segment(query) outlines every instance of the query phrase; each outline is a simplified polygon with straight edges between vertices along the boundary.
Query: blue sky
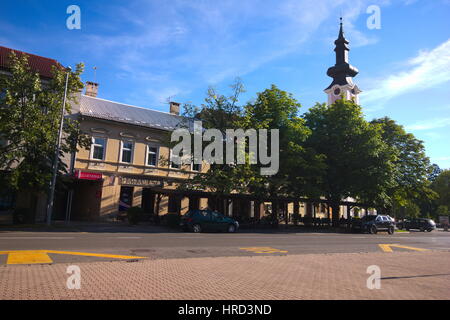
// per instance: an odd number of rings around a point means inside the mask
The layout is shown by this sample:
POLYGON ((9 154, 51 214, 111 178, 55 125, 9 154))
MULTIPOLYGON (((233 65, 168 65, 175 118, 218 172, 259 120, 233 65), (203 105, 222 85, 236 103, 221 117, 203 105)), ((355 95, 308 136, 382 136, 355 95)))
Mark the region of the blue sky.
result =
POLYGON ((243 104, 272 84, 290 92, 301 102, 304 112, 316 103, 327 101, 323 90, 332 80, 326 76, 326 69, 334 64, 333 42, 337 36, 339 16, 343 14, 345 35, 350 42, 350 62, 361 71, 354 80, 363 91, 360 101, 368 120, 389 115, 424 142, 432 162, 444 168, 450 167, 450 0, 393 0, 389 1, 341 0, 169 0, 128 1, 40 0, 3 1, 0 16, 0 45, 56 59, 67 66, 83 61, 87 68, 82 80, 94 80, 93 66, 98 67, 96 80, 100 85, 99 97, 110 100, 166 111, 168 98, 178 102, 202 103, 207 87, 212 85, 226 94, 229 85, 237 77, 241 78, 248 91, 241 97, 243 104), (68 30, 66 26, 67 7, 74 4, 81 8, 81 30, 68 30), (381 29, 368 29, 366 22, 370 15, 365 12, 370 5, 378 5, 381 10, 381 29))

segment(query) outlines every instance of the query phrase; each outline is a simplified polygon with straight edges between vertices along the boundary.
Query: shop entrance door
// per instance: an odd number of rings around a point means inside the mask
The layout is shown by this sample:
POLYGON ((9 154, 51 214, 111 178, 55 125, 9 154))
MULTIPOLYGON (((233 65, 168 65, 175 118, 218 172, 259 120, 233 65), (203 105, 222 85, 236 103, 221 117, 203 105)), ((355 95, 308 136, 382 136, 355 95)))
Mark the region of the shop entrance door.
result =
POLYGON ((148 188, 144 188, 142 194, 142 208, 144 211, 146 217, 150 217, 154 215, 155 209, 155 201, 156 193, 152 191, 152 190, 148 188))
POLYGON ((132 205, 133 193, 133 187, 126 187, 122 186, 121 188, 119 202, 119 212, 124 212, 128 210, 132 205))

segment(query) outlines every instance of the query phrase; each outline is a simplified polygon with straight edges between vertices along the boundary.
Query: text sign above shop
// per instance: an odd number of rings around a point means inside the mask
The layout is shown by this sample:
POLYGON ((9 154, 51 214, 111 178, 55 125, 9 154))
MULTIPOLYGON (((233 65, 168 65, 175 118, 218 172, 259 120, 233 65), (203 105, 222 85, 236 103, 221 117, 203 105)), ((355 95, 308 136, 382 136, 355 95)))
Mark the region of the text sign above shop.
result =
POLYGON ((102 180, 102 178, 103 178, 101 173, 87 172, 77 170, 75 173, 76 178, 83 180, 95 180, 93 181, 102 180))
POLYGON ((163 184, 162 181, 153 179, 145 178, 125 177, 121 177, 120 182, 121 180, 121 185, 135 186, 148 187, 162 187, 163 184))

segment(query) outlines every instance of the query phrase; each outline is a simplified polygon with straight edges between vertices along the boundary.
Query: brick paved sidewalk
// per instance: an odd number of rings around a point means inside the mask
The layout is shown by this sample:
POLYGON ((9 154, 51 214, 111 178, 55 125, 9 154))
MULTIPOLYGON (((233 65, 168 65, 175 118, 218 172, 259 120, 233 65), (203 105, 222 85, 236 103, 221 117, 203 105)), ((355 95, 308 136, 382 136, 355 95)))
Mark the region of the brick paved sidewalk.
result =
POLYGON ((0 300, 7 299, 212 299, 393 299, 450 299, 450 252, 395 252, 389 253, 319 254, 273 256, 200 258, 148 260, 136 262, 104 262, 78 263, 81 270, 81 290, 67 290, 66 281, 69 276, 66 272, 67 264, 16 266, 0 266, 0 300), (378 265, 381 269, 381 290, 368 290, 365 282, 369 276, 366 272, 368 265, 378 265))

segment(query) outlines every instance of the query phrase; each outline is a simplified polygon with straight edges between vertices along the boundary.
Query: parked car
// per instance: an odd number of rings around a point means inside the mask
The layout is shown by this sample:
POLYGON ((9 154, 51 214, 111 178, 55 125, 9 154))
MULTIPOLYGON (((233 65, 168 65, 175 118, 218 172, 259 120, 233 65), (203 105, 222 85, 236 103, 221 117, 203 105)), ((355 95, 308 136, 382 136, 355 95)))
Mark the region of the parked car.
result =
POLYGON ((432 219, 420 218, 416 218, 409 220, 405 221, 404 226, 405 229, 409 231, 411 229, 417 229, 423 232, 427 231, 430 232, 436 229, 436 225, 434 221, 432 219))
POLYGON ((233 233, 237 231, 239 227, 239 223, 237 221, 218 212, 210 210, 191 210, 184 215, 181 220, 180 224, 181 228, 185 231, 192 231, 198 233, 204 231, 221 231, 233 233))
POLYGON ((390 217, 383 215, 367 215, 360 219, 356 219, 352 221, 352 228, 354 231, 367 232, 371 234, 375 234, 379 231, 386 231, 390 234, 393 234, 395 230, 395 222, 390 217))
POLYGON ((404 219, 400 221, 399 220, 396 224, 396 227, 401 230, 405 229, 405 226, 407 222, 409 222, 410 219, 404 219))
POLYGON ((388 215, 387 216, 392 222, 396 223, 395 218, 392 217, 388 215))

